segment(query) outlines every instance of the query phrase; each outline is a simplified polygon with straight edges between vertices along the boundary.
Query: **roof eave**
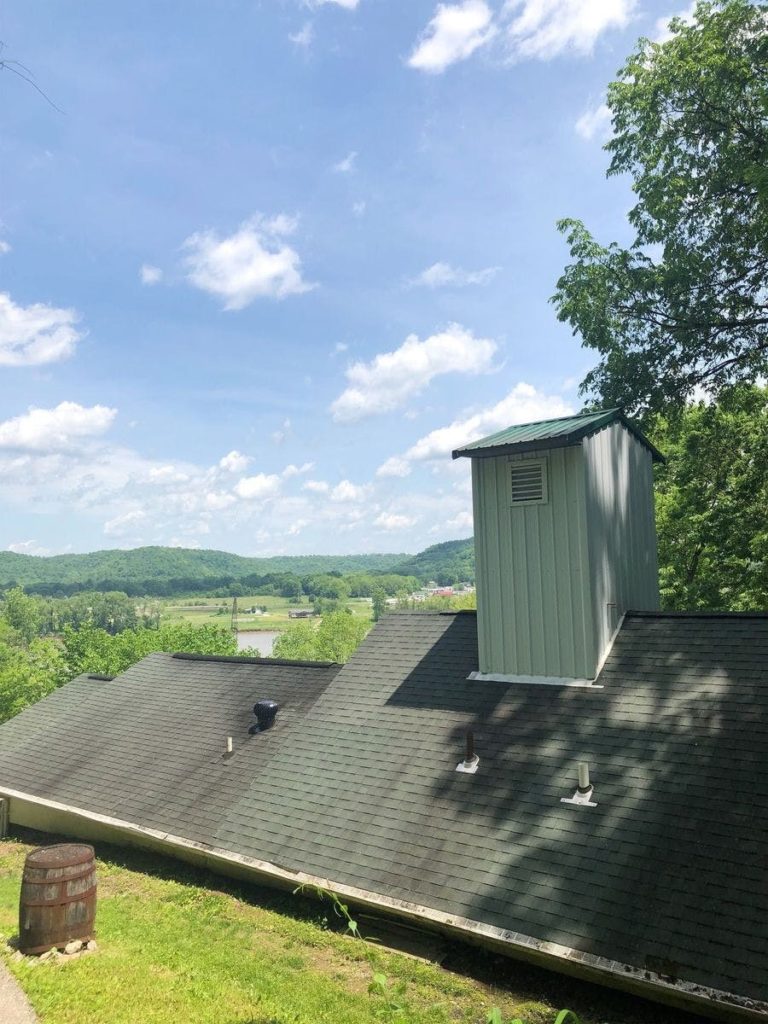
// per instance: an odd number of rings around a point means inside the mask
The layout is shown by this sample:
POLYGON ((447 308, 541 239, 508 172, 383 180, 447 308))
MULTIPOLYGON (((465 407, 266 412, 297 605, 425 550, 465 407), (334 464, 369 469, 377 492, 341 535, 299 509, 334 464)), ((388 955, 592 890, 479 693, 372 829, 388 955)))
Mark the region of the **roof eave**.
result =
POLYGON ((574 433, 555 438, 550 438, 525 442, 509 443, 482 448, 461 448, 453 451, 451 456, 454 460, 461 457, 480 458, 488 458, 506 454, 542 451, 557 448, 574 446, 580 443, 581 437, 574 439, 574 433))
POLYGON ((673 981, 650 970, 595 955, 442 911, 272 863, 128 821, 5 787, 0 780, 0 796, 70 816, 81 823, 75 835, 89 839, 82 827, 92 824, 103 830, 115 830, 121 839, 131 838, 135 844, 201 862, 204 867, 227 874, 228 870, 249 871, 268 883, 295 888, 304 885, 330 892, 370 909, 400 917, 474 943, 485 945, 512 956, 570 975, 649 998, 666 1005, 728 1019, 760 1022, 766 1019, 768 1003, 683 980, 673 981))
POLYGON ((454 460, 461 457, 480 458, 496 457, 507 454, 533 452, 579 445, 583 439, 592 435, 607 426, 617 422, 622 424, 651 454, 653 461, 665 464, 666 460, 662 454, 645 436, 620 410, 609 410, 601 420, 597 420, 559 436, 523 442, 511 442, 485 447, 464 446, 453 451, 451 456, 454 460))
POLYGON ((636 437, 638 441, 646 447, 650 452, 654 461, 662 464, 666 464, 666 458, 648 439, 622 412, 618 417, 619 422, 636 437))

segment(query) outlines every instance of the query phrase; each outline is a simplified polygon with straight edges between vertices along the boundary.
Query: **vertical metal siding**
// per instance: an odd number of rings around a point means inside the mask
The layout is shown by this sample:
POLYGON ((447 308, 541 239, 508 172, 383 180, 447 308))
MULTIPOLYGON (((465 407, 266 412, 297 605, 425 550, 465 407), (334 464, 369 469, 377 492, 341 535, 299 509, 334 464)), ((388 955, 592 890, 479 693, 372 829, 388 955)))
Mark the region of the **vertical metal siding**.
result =
POLYGON ((605 650, 619 617, 628 610, 656 610, 659 606, 657 549, 653 495, 652 455, 621 424, 615 423, 584 440, 591 586, 594 604, 595 641, 599 656, 605 650))
POLYGON ((554 449, 525 456, 473 459, 473 498, 474 502, 480 666, 481 672, 578 678, 594 676, 597 657, 589 574, 584 461, 581 447, 554 449), (509 468, 511 459, 536 458, 547 457, 548 502, 511 508, 509 468))

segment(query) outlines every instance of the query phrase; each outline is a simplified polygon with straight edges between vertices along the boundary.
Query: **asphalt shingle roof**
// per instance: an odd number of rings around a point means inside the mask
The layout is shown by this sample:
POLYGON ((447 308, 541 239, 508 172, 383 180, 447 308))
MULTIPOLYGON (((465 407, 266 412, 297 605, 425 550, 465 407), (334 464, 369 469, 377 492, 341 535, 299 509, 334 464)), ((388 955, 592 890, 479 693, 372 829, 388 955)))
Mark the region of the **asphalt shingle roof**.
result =
POLYGON ((155 654, 111 683, 78 679, 0 728, 0 791, 3 785, 169 832, 241 854, 644 969, 664 961, 684 981, 768 1001, 768 892, 765 851, 768 845, 768 616, 628 615, 599 679, 602 689, 467 680, 478 664, 474 615, 416 614, 385 615, 347 666, 316 669, 183 661, 155 654), (285 706, 273 733, 247 738, 251 704, 259 696, 272 696, 285 706), (577 761, 590 762, 597 808, 561 804, 575 790, 577 761), (475 775, 455 773, 470 728, 481 762, 475 775), (223 762, 221 752, 225 735, 236 735, 234 758, 223 762))
POLYGON ((0 727, 0 784, 75 807, 173 833, 195 841, 210 843, 226 803, 236 800, 257 776, 285 735, 310 712, 316 700, 340 669, 338 665, 318 666, 239 659, 214 659, 153 653, 112 681, 82 675, 0 727), (275 699, 281 705, 273 729, 258 736, 249 736, 248 729, 254 723, 253 704, 260 698, 275 699), (226 736, 233 736, 234 756, 226 758, 226 736))

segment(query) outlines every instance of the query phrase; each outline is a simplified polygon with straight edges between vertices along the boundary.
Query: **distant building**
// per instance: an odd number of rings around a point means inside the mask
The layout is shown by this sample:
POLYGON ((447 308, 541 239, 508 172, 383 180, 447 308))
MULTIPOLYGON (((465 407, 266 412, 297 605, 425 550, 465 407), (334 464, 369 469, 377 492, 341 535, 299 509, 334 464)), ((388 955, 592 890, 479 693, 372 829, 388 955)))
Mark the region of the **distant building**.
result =
POLYGON ((301 609, 293 609, 289 610, 289 619, 308 619, 314 617, 314 609, 310 608, 303 608, 301 609))

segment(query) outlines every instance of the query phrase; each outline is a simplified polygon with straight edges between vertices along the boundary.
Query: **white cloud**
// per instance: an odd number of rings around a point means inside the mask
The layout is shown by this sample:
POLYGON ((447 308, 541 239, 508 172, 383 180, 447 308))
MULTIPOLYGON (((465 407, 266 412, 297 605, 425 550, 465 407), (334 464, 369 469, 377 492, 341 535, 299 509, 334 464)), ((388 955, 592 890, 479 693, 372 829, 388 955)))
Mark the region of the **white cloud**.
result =
POLYGON ((357 217, 362 217, 366 210, 367 206, 366 202, 363 200, 354 202, 352 206, 352 210, 353 214, 357 217))
POLYGON ((357 156, 358 155, 356 151, 351 151, 347 156, 332 166, 334 171, 335 172, 344 174, 351 173, 354 169, 357 156))
POLYGON ((33 451, 52 451, 68 448, 75 440, 101 435, 112 423, 118 410, 100 405, 85 407, 77 403, 64 401, 53 409, 31 408, 25 414, 0 422, 0 448, 33 451))
POLYGON ((421 438, 402 455, 392 457, 379 467, 377 474, 381 476, 406 476, 405 470, 414 463, 428 460, 448 458, 456 448, 512 425, 569 415, 574 409, 560 396, 543 394, 529 384, 519 383, 496 405, 456 420, 446 426, 432 431, 421 438))
POLYGON ((585 111, 578 119, 575 124, 576 133, 587 141, 597 138, 602 141, 606 140, 612 134, 611 119, 611 111, 604 101, 596 106, 585 111))
POLYGON ((275 431, 271 434, 271 439, 275 445, 281 445, 288 437, 291 431, 291 422, 289 418, 286 418, 279 429, 275 431))
POLYGON ((293 34, 289 34, 289 40, 297 46, 302 48, 307 49, 311 46, 313 40, 314 34, 312 23, 307 20, 300 30, 293 34))
POLYGON ((230 493, 221 491, 210 491, 205 494, 204 501, 205 508, 212 511, 219 511, 229 507, 236 501, 235 496, 230 493))
POLYGON ((159 268, 155 266, 147 264, 143 264, 140 269, 140 277, 143 284, 148 285, 153 285, 159 283, 163 277, 163 271, 159 268))
POLYGON ((8 293, 0 293, 0 365, 13 366, 37 365, 62 360, 73 354, 76 344, 85 335, 74 326, 80 318, 75 310, 50 306, 42 303, 37 303, 26 307, 15 304, 8 293))
POLYGON ((251 457, 243 454, 236 450, 233 450, 219 460, 219 467, 226 471, 236 473, 243 472, 252 461, 251 457))
POLYGON ((0 255, 4 255, 11 251, 11 245, 7 241, 0 239, 0 255))
POLYGON ((282 472, 282 476, 286 479, 305 474, 314 468, 314 462, 306 462, 299 466, 292 464, 287 465, 282 472))
POLYGON ((638 0, 507 0, 502 13, 510 20, 505 29, 512 57, 516 59, 529 58, 547 60, 566 52, 573 52, 584 55, 590 53, 599 37, 608 30, 626 28, 638 0))
POLYGON ((174 483, 185 482, 189 480, 189 474, 180 470, 175 466, 166 464, 166 465, 153 466, 148 473, 148 481, 155 482, 166 483, 170 482, 174 483))
POLYGON ((376 471, 376 475, 382 477, 405 477, 409 475, 411 471, 411 466, 409 461, 405 458, 401 456, 392 456, 385 461, 376 471))
POLYGON ((438 4, 434 14, 408 61, 410 67, 430 73, 441 73, 452 64, 465 59, 492 38, 495 32, 492 22, 492 12, 485 0, 465 0, 455 4, 438 4))
POLYGON ((487 284, 499 271, 501 267, 495 266, 476 271, 467 271, 460 268, 455 268, 444 262, 437 262, 424 270, 417 277, 412 280, 411 284, 435 288, 450 286, 457 287, 487 284))
POLYGON ((308 480, 302 485, 302 489, 306 491, 321 494, 327 493, 330 489, 330 485, 326 481, 318 480, 308 480))
POLYGON ((188 272, 188 280, 195 286, 224 300, 224 309, 238 311, 260 297, 283 298, 308 291, 315 286, 302 279, 300 257, 294 249, 285 242, 285 237, 296 230, 297 220, 282 214, 270 219, 256 216, 246 221, 230 236, 222 237, 213 231, 198 232, 187 238, 182 247, 186 252, 185 261, 188 272))
POLYGON ((105 522, 103 528, 104 533, 111 536, 123 536, 132 532, 138 524, 143 523, 146 519, 146 513, 140 510, 133 510, 128 512, 121 514, 105 522))
POLYGON ((374 414, 393 410, 425 389, 434 377, 450 373, 477 374, 490 372, 493 368, 493 358, 497 349, 496 343, 489 339, 475 338, 472 332, 457 324, 451 324, 443 331, 420 341, 416 335, 410 335, 396 351, 378 354, 370 363, 356 362, 345 371, 349 387, 332 403, 331 410, 335 421, 350 422, 374 414))
POLYGON ((234 489, 235 493, 242 499, 250 501, 264 501, 274 497, 280 492, 281 482, 279 475, 260 473, 250 477, 244 477, 240 479, 234 489))
POLYGON ((314 6, 322 6, 330 3, 352 11, 358 7, 359 0, 313 0, 314 6))
POLYGON ((53 553, 51 550, 42 546, 35 540, 28 540, 9 544, 6 550, 19 554, 23 554, 37 556, 47 556, 53 553))
POLYGON ((347 480, 343 480, 333 488, 330 493, 330 500, 337 503, 348 503, 359 502, 365 499, 368 492, 368 487, 361 485, 357 485, 347 480))
POLYGON ((413 517, 383 512, 378 515, 374 521, 375 526, 386 531, 393 531, 400 530, 412 527, 418 521, 413 517))
POLYGON ((459 513, 451 519, 447 520, 444 524, 445 528, 452 530, 473 530, 473 515, 471 511, 466 510, 459 513))
POLYGON ((656 32, 653 40, 658 43, 663 43, 672 38, 673 34, 670 29, 670 23, 673 18, 678 18, 687 23, 693 22, 697 4, 697 0, 693 0, 689 7, 672 15, 668 15, 658 19, 655 26, 656 32))

